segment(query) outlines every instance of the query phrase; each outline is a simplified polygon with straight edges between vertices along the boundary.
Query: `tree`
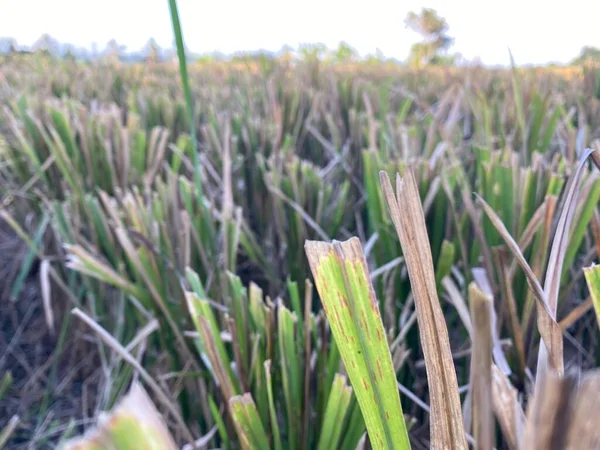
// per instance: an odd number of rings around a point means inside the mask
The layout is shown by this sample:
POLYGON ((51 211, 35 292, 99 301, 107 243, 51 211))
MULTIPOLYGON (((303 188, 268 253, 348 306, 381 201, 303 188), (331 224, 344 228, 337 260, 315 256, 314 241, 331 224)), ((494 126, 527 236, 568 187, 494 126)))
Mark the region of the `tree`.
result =
POLYGON ((368 64, 374 64, 372 65, 381 64, 387 61, 387 59, 381 49, 377 48, 374 54, 368 54, 365 59, 368 64))
POLYGON ((453 38, 447 35, 448 27, 447 21, 434 10, 430 8, 422 8, 421 13, 409 12, 405 20, 405 25, 422 36, 423 40, 417 43, 412 46, 409 58, 409 63, 414 66, 418 67, 424 64, 444 64, 451 63, 446 54, 447 50, 453 43, 453 38))
POLYGON ((596 63, 600 62, 600 48, 588 46, 584 46, 581 50, 579 56, 572 61, 572 64, 582 64, 588 62, 594 62, 596 63))
POLYGON ((68 43, 63 45, 63 56, 65 60, 73 61, 77 59, 77 50, 74 45, 68 43))
POLYGON ((147 62, 154 63, 161 61, 161 49, 160 47, 154 38, 150 38, 147 42, 142 51, 144 58, 147 62))
POLYGON ((15 52, 16 52, 17 46, 17 42, 14 38, 6 37, 0 37, 0 54, 11 54, 15 52))
POLYGON ((33 51, 36 52, 53 55, 58 55, 60 50, 61 45, 60 42, 45 32, 32 46, 33 51))
POLYGON ((290 45, 284 44, 281 48, 277 53, 277 57, 281 63, 288 64, 290 64, 294 59, 294 50, 290 45))
POLYGON ((306 61, 317 61, 321 60, 325 57, 327 52, 327 48, 325 44, 321 43, 317 43, 315 44, 302 44, 299 48, 299 52, 302 58, 306 61))
POLYGON ((358 59, 358 53, 355 49, 345 42, 341 41, 339 45, 337 50, 332 54, 335 63, 348 63, 358 59))
POLYGON ((126 51, 126 47, 122 45, 119 45, 115 39, 111 39, 108 43, 105 52, 105 54, 109 61, 118 62, 126 51))

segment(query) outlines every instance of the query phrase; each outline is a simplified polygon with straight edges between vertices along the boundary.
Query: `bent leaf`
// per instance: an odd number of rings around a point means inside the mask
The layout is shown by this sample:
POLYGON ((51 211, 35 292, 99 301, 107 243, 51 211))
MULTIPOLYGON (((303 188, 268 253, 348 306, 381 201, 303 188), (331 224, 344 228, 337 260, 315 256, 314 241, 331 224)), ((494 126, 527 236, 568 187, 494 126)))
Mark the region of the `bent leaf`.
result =
POLYGON ((129 392, 111 412, 100 420, 97 428, 89 431, 86 435, 69 440, 63 445, 62 450, 74 450, 78 449, 85 450, 132 450, 136 449, 161 450, 174 450, 178 449, 162 417, 156 409, 146 392, 140 384, 134 383, 129 392))
MULTIPOLYGON (((588 148, 582 154, 573 173, 570 177, 565 190, 565 194, 548 261, 544 283, 545 300, 550 310, 552 319, 556 319, 556 315, 561 277, 567 251, 567 245, 569 241, 569 234, 577 203, 581 180, 587 159, 594 151, 588 148)), ((547 370, 548 359, 556 361, 558 355, 554 354, 548 343, 544 342, 540 344, 538 356, 537 379, 547 370)), ((562 366, 557 371, 562 374, 562 366)), ((561 351, 560 360, 561 364, 563 356, 561 351)))
POLYGON ((305 248, 312 274, 336 343, 339 348, 344 364, 361 409, 373 450, 382 450, 409 449, 410 445, 400 403, 392 361, 378 305, 369 276, 366 262, 359 239, 355 237, 346 241, 329 243, 316 241, 306 241, 305 248))
POLYGON ((538 329, 543 341, 549 352, 549 357, 551 365, 553 366, 557 373, 562 374, 564 369, 563 358, 563 345, 562 330, 556 321, 553 313, 549 307, 547 300, 547 296, 537 277, 527 262, 518 245, 494 210, 479 195, 478 198, 484 211, 498 232, 524 272, 527 282, 537 302, 538 318, 538 329))

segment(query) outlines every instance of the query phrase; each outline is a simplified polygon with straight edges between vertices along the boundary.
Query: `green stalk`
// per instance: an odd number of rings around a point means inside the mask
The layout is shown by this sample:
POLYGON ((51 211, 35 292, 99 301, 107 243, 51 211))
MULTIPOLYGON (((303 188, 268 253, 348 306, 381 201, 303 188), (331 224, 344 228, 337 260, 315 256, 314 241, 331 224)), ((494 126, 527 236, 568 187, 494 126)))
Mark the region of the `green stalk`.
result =
POLYGON ((192 161, 194 168, 194 179, 199 198, 203 196, 201 181, 199 160, 193 106, 188 74, 183 38, 176 0, 169 0, 169 6, 174 35, 175 36, 182 86, 186 103, 186 109, 188 117, 193 150, 192 161))

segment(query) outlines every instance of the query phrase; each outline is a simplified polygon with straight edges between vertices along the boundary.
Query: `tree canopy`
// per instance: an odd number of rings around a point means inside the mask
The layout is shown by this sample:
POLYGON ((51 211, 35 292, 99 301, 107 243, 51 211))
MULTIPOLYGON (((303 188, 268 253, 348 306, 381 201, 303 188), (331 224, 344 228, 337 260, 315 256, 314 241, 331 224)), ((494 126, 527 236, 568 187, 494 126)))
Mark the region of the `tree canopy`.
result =
POLYGON ((405 25, 422 36, 422 41, 414 44, 411 49, 409 59, 409 63, 414 66, 420 66, 424 64, 437 64, 449 62, 446 53, 448 49, 453 43, 454 39, 447 34, 449 26, 445 18, 441 17, 434 9, 428 8, 424 8, 418 13, 410 11, 405 19, 405 25))
POLYGON ((573 60, 572 64, 580 64, 588 62, 600 63, 600 48, 589 46, 584 46, 581 50, 579 56, 573 60))

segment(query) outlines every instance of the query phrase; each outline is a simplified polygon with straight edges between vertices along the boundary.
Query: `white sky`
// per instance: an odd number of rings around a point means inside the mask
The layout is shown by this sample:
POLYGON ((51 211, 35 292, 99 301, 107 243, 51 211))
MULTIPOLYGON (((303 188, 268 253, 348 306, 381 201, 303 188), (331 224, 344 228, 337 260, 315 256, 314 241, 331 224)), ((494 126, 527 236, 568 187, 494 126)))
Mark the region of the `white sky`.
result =
MULTIPOLYGON (((279 50, 285 43, 294 47, 303 42, 322 42, 334 49, 342 39, 364 54, 373 53, 378 47, 386 56, 405 59, 411 46, 419 37, 404 27, 404 19, 408 11, 426 6, 436 9, 449 23, 449 34, 456 39, 451 51, 461 52, 468 60, 478 57, 486 64, 509 64, 509 46, 518 64, 566 62, 577 56, 583 45, 600 46, 600 29, 597 24, 600 10, 600 2, 577 0, 553 3, 537 0, 478 1, 472 0, 431 0, 426 3, 418 0, 371 0, 364 2, 353 0, 224 0, 218 1, 178 0, 186 45, 194 52, 231 52, 256 49, 279 50)), ((139 50, 151 36, 163 47, 170 47, 173 41, 167 0, 0 0, 0 36, 16 38, 20 44, 31 44, 44 32, 62 41, 89 48, 94 41, 102 49, 112 37, 130 50, 139 50)))

